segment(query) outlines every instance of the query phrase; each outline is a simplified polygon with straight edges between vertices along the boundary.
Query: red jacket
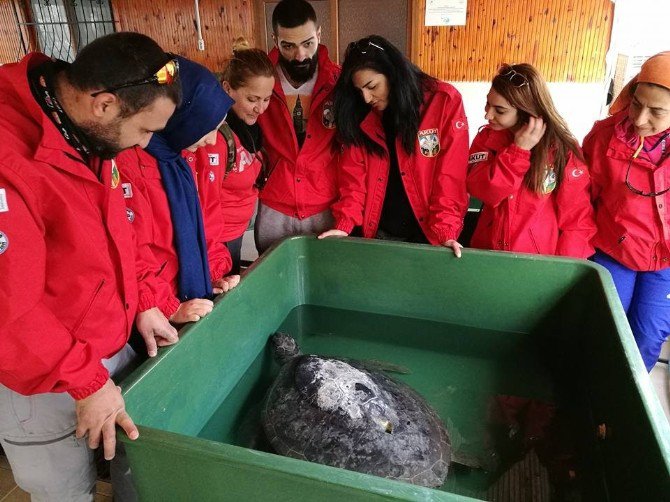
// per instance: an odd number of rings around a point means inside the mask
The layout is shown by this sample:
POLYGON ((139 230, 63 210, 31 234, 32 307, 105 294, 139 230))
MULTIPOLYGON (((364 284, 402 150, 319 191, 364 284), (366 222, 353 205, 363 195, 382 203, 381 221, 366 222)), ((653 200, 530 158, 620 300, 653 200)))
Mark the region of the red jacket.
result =
MULTIPOLYGON (((153 270, 154 274, 144 275, 139 281, 139 312, 158 307, 168 319, 179 307, 177 276, 179 268, 178 258, 174 246, 174 237, 169 205, 162 183, 160 173, 156 159, 138 147, 120 153, 116 159, 119 169, 126 202, 139 243, 148 245, 151 251, 150 262, 146 263, 147 258, 140 256, 142 270, 149 269, 153 270)), ((232 267, 232 260, 221 236, 223 229, 223 223, 219 206, 219 196, 215 184, 198 183, 207 243, 211 280, 221 278, 232 267)), ((194 175, 200 178, 208 176, 208 172, 200 172, 195 169, 196 154, 184 150, 182 154, 194 171, 194 175)))
MULTIPOLYGON (((452 239, 457 239, 462 229, 464 215, 468 206, 468 198, 465 187, 468 145, 468 128, 461 97, 457 90, 449 84, 440 81, 435 91, 425 94, 414 152, 409 156, 398 138, 396 148, 403 184, 415 216, 429 242, 438 245, 452 239), (439 141, 437 155, 430 156, 423 154, 419 141, 439 141)), ((364 148, 356 146, 345 147, 340 167, 339 186, 340 198, 332 207, 336 228, 350 234, 355 226, 362 226, 363 236, 371 239, 376 235, 385 197, 389 168, 388 153, 381 116, 372 110, 361 123, 361 130, 386 150, 386 158, 368 154, 364 148)))
POLYGON ((262 165, 261 161, 260 152, 255 155, 247 151, 242 145, 238 137, 233 132, 236 148, 236 155, 235 164, 230 172, 225 176, 226 163, 228 148, 225 138, 219 133, 216 145, 211 145, 198 149, 196 160, 199 172, 205 175, 204 180, 209 183, 215 176, 215 172, 221 173, 217 178, 219 182, 220 205, 224 223, 222 238, 224 242, 235 240, 244 234, 253 215, 258 197, 258 189, 254 186, 262 165))
POLYGON ((496 131, 486 125, 476 136, 470 149, 469 171, 467 179, 467 187, 470 194, 483 202, 480 218, 471 241, 471 246, 476 248, 586 258, 595 252, 589 241, 596 232, 589 195, 589 174, 586 166, 570 152, 559 187, 545 195, 538 195, 523 184, 524 177, 530 167, 531 152, 520 148, 513 142, 513 134, 508 130, 496 131))
POLYGON ((100 169, 100 180, 61 135, 33 98, 26 77, 28 69, 47 60, 44 55, 34 53, 27 56, 19 63, 0 67, 0 162, 0 302, 0 383, 24 395, 53 392, 68 392, 74 399, 82 399, 99 390, 109 377, 100 359, 111 357, 126 344, 136 311, 137 291, 134 237, 126 213, 121 186, 113 188, 112 163, 92 160, 91 164, 100 169))
MULTIPOLYGON (((339 67, 329 60, 326 46, 318 46, 318 74, 313 93, 305 139, 301 149, 299 148, 297 139, 280 80, 276 79, 272 98, 266 111, 259 117, 258 122, 262 130, 271 174, 260 196, 262 203, 289 216, 303 219, 328 209, 337 196, 336 183, 336 176, 339 157, 339 149, 335 139, 335 126, 332 120, 333 104, 333 89, 340 72, 339 67)), ((270 52, 269 56, 273 64, 277 65, 280 52, 275 48, 270 52)))
POLYGON ((597 233, 593 241, 594 246, 632 270, 643 271, 653 271, 667 268, 670 264, 670 214, 667 209, 670 202, 670 192, 654 197, 647 197, 635 194, 625 184, 626 173, 630 162, 629 182, 633 187, 646 192, 660 192, 670 187, 670 156, 657 166, 644 158, 631 159, 635 150, 615 134, 616 125, 625 119, 627 112, 623 111, 602 121, 598 121, 584 140, 583 145, 584 154, 590 166, 592 181, 591 191, 595 209, 597 233))

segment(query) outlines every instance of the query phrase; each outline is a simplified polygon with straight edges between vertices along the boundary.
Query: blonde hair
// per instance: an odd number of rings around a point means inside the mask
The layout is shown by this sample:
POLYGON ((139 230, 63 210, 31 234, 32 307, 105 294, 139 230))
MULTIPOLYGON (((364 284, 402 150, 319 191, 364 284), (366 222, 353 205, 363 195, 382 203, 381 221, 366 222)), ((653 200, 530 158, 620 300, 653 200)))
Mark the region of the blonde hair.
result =
POLYGON ((232 89, 237 89, 244 86, 251 78, 259 76, 274 77, 275 73, 273 65, 264 51, 260 49, 251 47, 247 40, 243 37, 238 37, 233 43, 233 56, 228 62, 221 77, 229 84, 232 89))

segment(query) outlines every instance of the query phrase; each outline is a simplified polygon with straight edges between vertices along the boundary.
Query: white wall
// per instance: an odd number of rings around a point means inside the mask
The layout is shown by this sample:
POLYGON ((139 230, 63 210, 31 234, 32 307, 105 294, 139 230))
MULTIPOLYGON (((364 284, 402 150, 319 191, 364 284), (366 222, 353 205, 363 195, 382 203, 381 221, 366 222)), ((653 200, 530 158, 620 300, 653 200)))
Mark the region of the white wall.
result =
MULTIPOLYGON (((604 83, 561 83, 548 83, 552 98, 558 111, 566 121, 571 131, 580 142, 590 130, 595 120, 602 118, 601 110, 606 98, 606 88, 604 83)), ((479 128, 486 123, 484 116, 484 108, 486 101, 486 96, 490 88, 490 82, 451 82, 463 96, 465 110, 470 129, 470 142, 474 138, 479 128)))

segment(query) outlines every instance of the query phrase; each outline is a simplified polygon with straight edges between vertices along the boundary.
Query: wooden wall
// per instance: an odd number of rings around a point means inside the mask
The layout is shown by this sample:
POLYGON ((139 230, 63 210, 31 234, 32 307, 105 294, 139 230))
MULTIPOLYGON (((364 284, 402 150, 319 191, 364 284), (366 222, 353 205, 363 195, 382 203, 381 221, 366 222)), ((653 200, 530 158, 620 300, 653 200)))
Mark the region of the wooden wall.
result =
POLYGON ((253 0, 203 0, 199 1, 202 32, 205 43, 205 51, 198 51, 194 4, 193 0, 156 0, 152 1, 122 0, 112 0, 113 13, 118 23, 118 29, 122 31, 137 31, 152 37, 167 51, 175 52, 204 65, 214 72, 221 71, 227 59, 232 58, 232 43, 238 36, 244 36, 253 47, 257 42, 254 31, 255 21, 253 10, 253 0))
MULTIPOLYGON (((13 0, 0 0, 0 63, 5 63, 14 62, 20 59, 23 55, 24 51, 22 47, 16 22, 16 16, 13 9, 13 0)), ((23 12, 19 7, 18 11, 19 19, 24 23, 23 12)))
POLYGON ((451 27, 424 27, 425 0, 413 0, 412 44, 411 57, 424 71, 441 79, 460 81, 489 81, 501 64, 528 62, 536 66, 549 81, 565 81, 586 82, 603 80, 605 69, 605 55, 609 46, 614 4, 609 0, 468 0, 467 26, 451 27))
MULTIPOLYGON (((408 0, 411 12, 411 59, 425 71, 441 79, 456 81, 489 81, 502 63, 530 62, 538 67, 547 80, 585 82, 601 80, 604 76, 605 55, 609 44, 614 5, 610 0, 468 0, 467 25, 462 27, 424 27, 425 0, 408 0)), ((253 45, 260 45, 262 40, 254 10, 255 0, 200 0, 201 24, 206 51, 198 51, 193 0, 110 0, 118 30, 142 31, 156 40, 167 50, 182 54, 203 64, 215 72, 220 70, 231 55, 233 39, 243 35, 253 45)), ((0 0, 0 62, 14 61, 20 50, 11 0, 0 0)), ((370 12, 371 24, 378 13, 370 12)))

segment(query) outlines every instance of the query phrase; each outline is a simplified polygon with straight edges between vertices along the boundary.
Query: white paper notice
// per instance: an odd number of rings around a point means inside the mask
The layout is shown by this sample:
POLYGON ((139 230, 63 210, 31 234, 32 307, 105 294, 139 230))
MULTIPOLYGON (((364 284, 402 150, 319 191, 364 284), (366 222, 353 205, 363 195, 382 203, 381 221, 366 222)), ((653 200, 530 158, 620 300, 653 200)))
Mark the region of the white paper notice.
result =
POLYGON ((425 22, 425 26, 436 26, 465 25, 466 21, 467 0, 426 0, 425 22))

